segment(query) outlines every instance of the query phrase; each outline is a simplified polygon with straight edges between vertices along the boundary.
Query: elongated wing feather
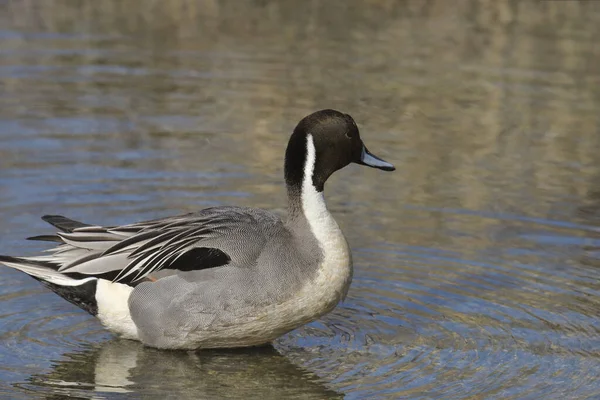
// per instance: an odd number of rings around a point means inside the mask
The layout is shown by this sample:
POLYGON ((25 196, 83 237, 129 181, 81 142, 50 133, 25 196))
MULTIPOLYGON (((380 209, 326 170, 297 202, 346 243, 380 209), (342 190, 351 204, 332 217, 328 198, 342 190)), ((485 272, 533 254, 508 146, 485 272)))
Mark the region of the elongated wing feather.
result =
POLYGON ((82 248, 90 250, 98 250, 102 251, 106 250, 116 243, 117 243, 126 238, 127 237, 106 232, 101 233, 93 232, 75 232, 73 233, 58 233, 58 236, 66 243, 74 247, 82 248))
POLYGON ((38 241, 55 242, 60 243, 64 243, 58 235, 36 235, 38 236, 28 237, 27 240, 38 241))
POLYGON ((114 274, 114 280, 122 283, 133 284, 162 269, 175 269, 181 271, 197 270, 216 267, 231 263, 245 268, 254 265, 267 239, 265 234, 266 228, 275 224, 283 224, 277 217, 265 211, 233 207, 219 207, 206 209, 196 213, 116 227, 107 228, 87 226, 74 229, 70 232, 58 234, 65 244, 53 250, 54 255, 44 256, 44 260, 53 259, 60 260, 59 272, 69 274, 76 273, 86 275, 114 274))
POLYGON ((72 232, 74 229, 89 226, 88 224, 85 224, 78 221, 72 220, 63 216, 57 215, 46 215, 41 218, 46 222, 47 222, 63 232, 72 232))

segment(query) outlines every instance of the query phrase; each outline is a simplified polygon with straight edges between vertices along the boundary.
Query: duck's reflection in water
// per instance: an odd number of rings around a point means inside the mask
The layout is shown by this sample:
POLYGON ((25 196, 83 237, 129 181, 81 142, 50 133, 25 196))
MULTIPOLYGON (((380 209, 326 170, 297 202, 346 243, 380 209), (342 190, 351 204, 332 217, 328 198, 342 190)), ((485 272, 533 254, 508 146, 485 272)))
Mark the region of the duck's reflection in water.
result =
POLYGON ((271 346, 237 350, 187 351, 164 351, 148 348, 136 342, 124 340, 112 340, 81 351, 65 354, 65 359, 54 364, 52 370, 48 374, 31 376, 29 390, 45 392, 48 398, 79 397, 103 399, 138 398, 206 399, 225 398, 246 398, 279 399, 292 398, 321 399, 342 398, 343 396, 324 386, 317 376, 296 366, 271 346))

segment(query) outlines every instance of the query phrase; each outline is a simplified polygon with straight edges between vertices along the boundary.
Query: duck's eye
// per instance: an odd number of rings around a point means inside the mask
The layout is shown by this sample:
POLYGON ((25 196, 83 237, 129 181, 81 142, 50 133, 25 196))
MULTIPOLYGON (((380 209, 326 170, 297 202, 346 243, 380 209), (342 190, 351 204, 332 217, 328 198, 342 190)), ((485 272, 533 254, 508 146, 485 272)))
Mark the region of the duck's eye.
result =
POLYGON ((345 136, 350 139, 354 137, 353 136, 352 131, 348 130, 347 132, 346 130, 345 136))

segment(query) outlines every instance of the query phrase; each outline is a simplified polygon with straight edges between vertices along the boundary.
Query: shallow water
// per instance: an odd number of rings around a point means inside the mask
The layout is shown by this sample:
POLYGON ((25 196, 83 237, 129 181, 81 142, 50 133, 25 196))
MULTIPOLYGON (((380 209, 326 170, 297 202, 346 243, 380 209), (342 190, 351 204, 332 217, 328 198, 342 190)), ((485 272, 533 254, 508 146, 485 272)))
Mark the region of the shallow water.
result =
POLYGON ((336 174, 327 185, 327 201, 354 251, 355 278, 347 300, 332 313, 279 339, 272 348, 243 351, 161 352, 112 337, 92 318, 22 274, 0 267, 0 398, 238 398, 361 398, 579 399, 600 397, 600 104, 600 46, 600 2, 414 1, 358 0, 297 3, 268 1, 71 2, 0 1, 0 254, 33 254, 44 246, 21 239, 53 230, 38 219, 42 214, 62 214, 91 223, 118 224, 190 211, 211 205, 230 204, 285 210, 281 162, 288 135, 301 116, 320 108, 337 108, 355 116, 369 149, 398 166, 394 174, 352 166, 336 174))

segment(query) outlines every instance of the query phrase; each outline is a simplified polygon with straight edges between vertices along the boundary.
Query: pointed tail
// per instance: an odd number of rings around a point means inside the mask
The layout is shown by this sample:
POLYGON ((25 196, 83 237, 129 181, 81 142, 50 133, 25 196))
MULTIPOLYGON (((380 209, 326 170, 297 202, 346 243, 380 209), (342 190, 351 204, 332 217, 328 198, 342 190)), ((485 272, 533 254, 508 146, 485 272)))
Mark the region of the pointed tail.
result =
POLYGON ((81 278, 64 274, 57 271, 58 266, 50 262, 40 261, 23 258, 0 255, 0 263, 17 270, 24 272, 42 283, 51 290, 67 300, 93 315, 97 314, 97 304, 95 296, 96 294, 97 278, 93 277, 89 277, 81 278))

